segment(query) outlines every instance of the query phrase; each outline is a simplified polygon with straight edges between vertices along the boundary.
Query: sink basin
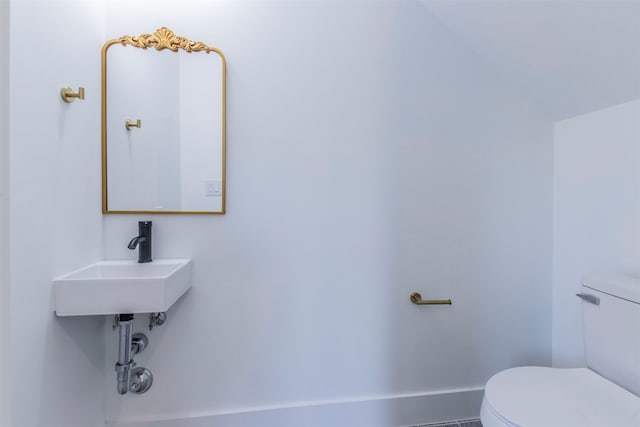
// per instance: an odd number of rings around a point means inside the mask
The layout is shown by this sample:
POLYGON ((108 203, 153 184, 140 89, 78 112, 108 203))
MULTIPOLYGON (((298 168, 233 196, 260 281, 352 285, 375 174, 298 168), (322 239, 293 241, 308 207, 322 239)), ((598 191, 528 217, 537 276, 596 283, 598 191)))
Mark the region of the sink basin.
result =
POLYGON ((56 316, 103 315, 129 313, 142 313, 163 312, 167 310, 186 292, 192 287, 191 259, 161 259, 146 263, 139 263, 134 260, 119 260, 98 262, 59 277, 53 280, 56 316))

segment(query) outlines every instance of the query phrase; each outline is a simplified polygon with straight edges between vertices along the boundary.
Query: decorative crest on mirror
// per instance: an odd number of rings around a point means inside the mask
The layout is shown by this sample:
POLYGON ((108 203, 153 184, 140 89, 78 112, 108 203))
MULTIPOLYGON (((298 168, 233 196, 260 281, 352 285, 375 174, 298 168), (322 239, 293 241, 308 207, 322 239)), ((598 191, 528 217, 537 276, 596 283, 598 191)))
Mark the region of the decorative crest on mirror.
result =
POLYGON ((207 53, 218 50, 215 48, 211 47, 200 41, 193 41, 185 37, 178 36, 169 29, 165 27, 161 27, 152 34, 142 34, 136 37, 124 35, 116 41, 124 45, 131 45, 135 47, 146 49, 152 47, 158 50, 168 49, 175 52, 182 49, 188 52, 194 52, 203 51, 207 53))

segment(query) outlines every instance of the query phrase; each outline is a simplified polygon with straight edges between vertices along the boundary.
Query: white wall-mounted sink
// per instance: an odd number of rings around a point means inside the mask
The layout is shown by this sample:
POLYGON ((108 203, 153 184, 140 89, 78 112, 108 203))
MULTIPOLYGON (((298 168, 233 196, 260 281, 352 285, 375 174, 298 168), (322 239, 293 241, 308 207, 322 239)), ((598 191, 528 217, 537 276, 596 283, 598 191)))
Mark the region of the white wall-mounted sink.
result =
POLYGON ((185 293, 192 287, 191 259, 161 259, 146 263, 139 263, 134 260, 126 260, 104 261, 92 264, 54 279, 53 283, 54 289, 55 309, 57 316, 104 315, 126 313, 142 313, 163 312, 167 310, 185 293))

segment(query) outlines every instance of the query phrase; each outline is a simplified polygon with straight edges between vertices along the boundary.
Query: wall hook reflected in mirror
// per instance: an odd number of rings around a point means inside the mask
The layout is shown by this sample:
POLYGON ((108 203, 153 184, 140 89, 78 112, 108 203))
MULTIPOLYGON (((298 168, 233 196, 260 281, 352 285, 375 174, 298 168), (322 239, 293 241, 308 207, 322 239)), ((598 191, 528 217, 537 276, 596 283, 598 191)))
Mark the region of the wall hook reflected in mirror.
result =
POLYGON ((130 130, 132 128, 141 128, 141 121, 142 120, 138 119, 137 120, 135 123, 128 120, 126 121, 125 126, 127 130, 130 130))
POLYGON ((76 98, 83 100, 84 100, 85 95, 85 91, 83 87, 79 87, 77 92, 73 92, 72 88, 68 87, 65 87, 60 90, 61 99, 62 98, 64 102, 69 103, 73 102, 76 98))

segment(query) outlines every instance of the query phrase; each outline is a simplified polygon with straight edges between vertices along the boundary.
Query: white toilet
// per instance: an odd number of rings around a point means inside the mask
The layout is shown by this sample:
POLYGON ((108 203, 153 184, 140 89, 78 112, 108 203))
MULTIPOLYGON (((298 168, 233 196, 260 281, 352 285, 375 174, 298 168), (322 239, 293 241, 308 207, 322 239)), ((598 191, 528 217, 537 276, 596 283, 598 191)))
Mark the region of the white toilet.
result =
POLYGON ((583 299, 582 310, 586 360, 588 368, 565 369, 540 367, 522 367, 505 370, 493 376, 487 383, 481 410, 481 421, 484 427, 640 427, 640 280, 624 276, 595 276, 583 277, 581 293, 577 295, 583 299))

